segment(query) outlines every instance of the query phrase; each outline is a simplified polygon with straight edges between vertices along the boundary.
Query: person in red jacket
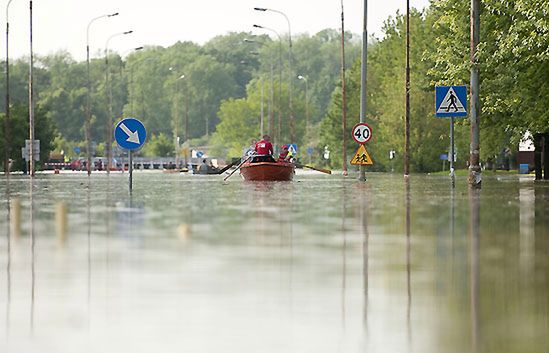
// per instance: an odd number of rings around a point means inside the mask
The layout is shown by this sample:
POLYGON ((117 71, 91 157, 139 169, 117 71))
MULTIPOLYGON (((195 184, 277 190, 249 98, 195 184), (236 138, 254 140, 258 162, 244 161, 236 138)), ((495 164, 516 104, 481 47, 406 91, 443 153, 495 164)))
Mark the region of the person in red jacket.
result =
POLYGON ((272 156, 273 152, 273 147, 270 141, 270 136, 266 134, 267 135, 263 135, 263 139, 256 143, 255 148, 255 155, 253 158, 252 162, 276 162, 272 156))
POLYGON ((291 156, 289 156, 288 146, 286 145, 282 145, 281 148, 282 149, 280 155, 279 153, 278 162, 287 162, 291 156))

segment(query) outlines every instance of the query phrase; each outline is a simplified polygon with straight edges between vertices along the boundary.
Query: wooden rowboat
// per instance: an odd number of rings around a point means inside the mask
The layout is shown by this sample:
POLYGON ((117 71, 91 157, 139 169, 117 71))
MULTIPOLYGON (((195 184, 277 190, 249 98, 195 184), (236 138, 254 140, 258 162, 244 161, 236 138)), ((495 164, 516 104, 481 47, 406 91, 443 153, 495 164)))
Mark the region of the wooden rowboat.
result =
POLYGON ((293 163, 281 162, 245 162, 240 169, 240 173, 244 180, 251 181, 291 181, 295 173, 295 166, 293 163))

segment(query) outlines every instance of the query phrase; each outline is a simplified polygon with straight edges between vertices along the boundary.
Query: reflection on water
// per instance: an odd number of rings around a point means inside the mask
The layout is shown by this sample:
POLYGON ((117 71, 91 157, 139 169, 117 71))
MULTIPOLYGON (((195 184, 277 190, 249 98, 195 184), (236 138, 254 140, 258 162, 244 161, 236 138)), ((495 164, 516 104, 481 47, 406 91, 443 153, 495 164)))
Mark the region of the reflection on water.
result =
POLYGON ((0 239, 1 290, 0 301, 6 329, 0 331, 0 352, 149 352, 153 351, 226 352, 497 352, 544 352, 549 344, 549 238, 549 185, 515 177, 487 179, 482 191, 467 189, 466 179, 458 179, 453 190, 445 177, 416 176, 408 183, 393 175, 372 174, 365 184, 350 178, 312 174, 297 175, 294 182, 249 183, 234 178, 224 184, 219 176, 170 175, 157 173, 136 173, 131 197, 128 192, 126 175, 46 175, 31 180, 16 176, 0 182, 0 190, 4 196, 0 213, 0 229, 7 234, 0 239), (56 226, 58 203, 67 206, 67 237, 59 248, 56 226), (15 234, 17 216, 22 219, 19 237, 15 234), (14 205, 20 200, 20 212, 14 205))

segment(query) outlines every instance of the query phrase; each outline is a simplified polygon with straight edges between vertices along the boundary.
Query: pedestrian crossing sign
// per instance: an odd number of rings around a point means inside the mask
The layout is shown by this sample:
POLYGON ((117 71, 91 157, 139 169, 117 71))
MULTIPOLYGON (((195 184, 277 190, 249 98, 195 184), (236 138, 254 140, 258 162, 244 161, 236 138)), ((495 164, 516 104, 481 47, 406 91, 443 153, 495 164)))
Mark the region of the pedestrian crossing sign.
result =
POLYGON ((466 86, 435 86, 435 98, 436 104, 435 113, 436 117, 467 117, 467 90, 466 86))
POLYGON ((355 165, 373 165, 373 161, 370 156, 366 149, 364 144, 361 144, 357 151, 351 160, 350 164, 355 165))

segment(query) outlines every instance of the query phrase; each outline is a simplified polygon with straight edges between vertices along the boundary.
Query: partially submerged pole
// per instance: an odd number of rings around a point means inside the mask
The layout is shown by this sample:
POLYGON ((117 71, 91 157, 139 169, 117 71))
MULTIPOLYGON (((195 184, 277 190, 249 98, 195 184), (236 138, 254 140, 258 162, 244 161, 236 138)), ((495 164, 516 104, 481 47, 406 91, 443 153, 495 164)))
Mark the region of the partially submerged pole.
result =
POLYGON ((405 79, 405 140, 404 163, 404 177, 409 178, 410 166, 410 99, 410 32, 410 27, 409 0, 407 0, 406 5, 406 56, 405 79))
POLYGON ((480 38, 480 0, 471 0, 471 26, 470 62, 471 66, 470 77, 470 92, 471 98, 470 121, 470 146, 469 169, 469 176, 468 180, 470 188, 476 188, 480 189, 482 180, 480 164, 479 119, 480 110, 479 105, 479 64, 477 54, 477 48, 480 38))
MULTIPOLYGON (((366 108, 366 93, 367 55, 367 0, 364 0, 363 30, 362 43, 361 68, 361 89, 360 120, 361 124, 365 122, 366 108)), ((365 169, 364 165, 360 165, 359 170, 360 170, 358 179, 361 181, 366 181, 365 173, 365 169)))
POLYGON ((345 83, 346 79, 345 72, 345 58, 344 21, 344 13, 343 0, 341 0, 341 73, 342 105, 342 135, 343 149, 342 153, 343 161, 343 175, 346 176, 348 175, 347 165, 346 136, 347 132, 346 121, 346 88, 345 83))

